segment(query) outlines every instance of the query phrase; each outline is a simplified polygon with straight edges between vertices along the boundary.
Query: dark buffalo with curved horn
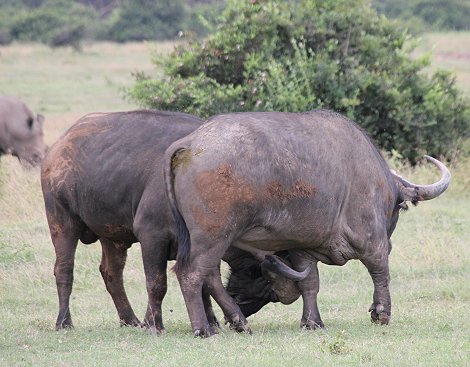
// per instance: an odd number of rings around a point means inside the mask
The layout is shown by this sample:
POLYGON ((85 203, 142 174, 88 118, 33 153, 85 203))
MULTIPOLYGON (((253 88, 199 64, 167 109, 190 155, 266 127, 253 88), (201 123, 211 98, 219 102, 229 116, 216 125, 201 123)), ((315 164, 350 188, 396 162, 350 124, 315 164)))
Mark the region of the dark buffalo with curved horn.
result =
POLYGON ((208 285, 211 293, 223 310, 226 318, 237 331, 249 330, 246 319, 239 307, 223 287, 218 269, 221 257, 231 245, 250 252, 265 251, 270 254, 279 251, 287 251, 294 270, 301 271, 310 268, 310 274, 298 283, 304 306, 300 325, 313 329, 324 325, 317 306, 317 295, 319 288, 317 262, 340 266, 352 259, 359 259, 368 269, 374 285, 373 301, 370 309, 372 321, 388 325, 391 314, 390 281, 388 259, 391 248, 390 238, 397 223, 400 209, 406 206, 407 201, 414 203, 435 198, 444 192, 450 183, 450 173, 442 163, 432 158, 427 158, 440 169, 442 177, 437 183, 430 185, 416 185, 391 172, 387 164, 371 140, 354 122, 339 114, 324 109, 305 113, 240 113, 215 116, 199 129, 171 145, 165 153, 165 181, 170 202, 179 230, 179 248, 175 267, 195 335, 208 336, 212 335, 204 310, 201 294, 203 282, 208 285))

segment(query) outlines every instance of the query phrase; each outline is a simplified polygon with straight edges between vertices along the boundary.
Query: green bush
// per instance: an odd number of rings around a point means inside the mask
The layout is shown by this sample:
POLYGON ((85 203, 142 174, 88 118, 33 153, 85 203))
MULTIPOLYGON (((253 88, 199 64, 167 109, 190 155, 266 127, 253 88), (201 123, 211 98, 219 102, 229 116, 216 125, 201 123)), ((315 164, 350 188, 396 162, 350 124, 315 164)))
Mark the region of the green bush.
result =
POLYGON ((118 10, 118 16, 116 16, 114 23, 110 25, 106 38, 112 40, 119 42, 149 40, 162 40, 176 38, 185 16, 185 10, 183 0, 161 0, 157 1, 149 0, 124 0, 121 6, 118 10))
POLYGON ((225 5, 225 0, 214 0, 192 1, 190 6, 188 0, 162 0, 156 1, 150 0, 94 1, 72 0, 2 0, 0 6, 0 44, 7 44, 14 40, 22 42, 40 42, 54 46, 70 45, 76 48, 80 48, 80 42, 84 39, 96 39, 122 42, 133 41, 174 39, 179 37, 180 33, 204 36, 211 32, 216 19, 220 14, 225 5))
POLYGON ((185 33, 189 32, 197 35, 200 37, 206 36, 214 31, 214 27, 223 10, 225 7, 225 0, 208 0, 207 2, 199 3, 201 4, 196 3, 189 7, 182 28, 185 33))
POLYGON ((79 48, 82 41, 86 34, 85 29, 89 24, 97 19, 97 14, 93 9, 76 3, 72 0, 50 0, 45 1, 36 8, 23 8, 19 7, 9 26, 9 33, 12 39, 27 42, 41 42, 53 46, 60 46, 69 45, 75 48, 79 48))
POLYGON ((400 19, 411 31, 418 32, 433 30, 470 30, 470 2, 459 0, 373 0, 372 4, 379 12, 391 18, 400 19))
POLYGON ((179 48, 162 64, 165 75, 154 78, 141 73, 136 75, 136 82, 129 94, 142 105, 159 109, 180 110, 206 117, 214 114, 232 111, 303 111, 319 108, 329 108, 347 115, 364 127, 383 149, 398 152, 414 163, 423 153, 450 158, 458 153, 461 139, 469 135, 470 108, 467 101, 456 88, 453 76, 440 71, 429 77, 423 71, 429 62, 427 57, 412 59, 409 55, 412 43, 408 35, 393 22, 378 14, 363 0, 303 0, 288 2, 271 0, 244 2, 230 1, 218 30, 205 41, 190 40, 179 48))

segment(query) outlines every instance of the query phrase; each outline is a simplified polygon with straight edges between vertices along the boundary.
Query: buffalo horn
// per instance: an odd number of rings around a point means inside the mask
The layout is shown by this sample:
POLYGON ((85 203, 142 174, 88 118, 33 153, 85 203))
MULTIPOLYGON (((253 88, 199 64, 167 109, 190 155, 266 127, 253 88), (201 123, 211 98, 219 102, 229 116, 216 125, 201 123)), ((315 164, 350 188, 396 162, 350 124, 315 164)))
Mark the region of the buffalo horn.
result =
POLYGON ((284 263, 280 258, 275 255, 267 255, 260 265, 262 269, 270 271, 281 275, 291 280, 298 281, 302 280, 306 278, 310 272, 311 268, 310 265, 308 268, 301 272, 296 271, 284 263))
POLYGON ((436 159, 426 155, 424 157, 429 161, 439 168, 441 174, 441 178, 436 182, 432 184, 428 185, 420 185, 414 184, 408 181, 404 178, 397 174, 393 171, 391 171, 392 175, 402 184, 407 192, 413 190, 415 194, 414 198, 410 198, 409 200, 416 201, 420 201, 429 200, 437 197, 443 193, 448 187, 450 183, 451 179, 451 175, 449 170, 443 163, 436 159))

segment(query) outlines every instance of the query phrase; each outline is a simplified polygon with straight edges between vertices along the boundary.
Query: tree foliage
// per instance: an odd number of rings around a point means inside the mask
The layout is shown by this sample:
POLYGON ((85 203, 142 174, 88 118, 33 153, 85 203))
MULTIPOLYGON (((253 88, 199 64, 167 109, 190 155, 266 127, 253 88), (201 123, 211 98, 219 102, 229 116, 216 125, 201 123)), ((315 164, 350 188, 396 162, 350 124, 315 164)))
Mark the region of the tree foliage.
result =
POLYGON ((461 0, 373 0, 372 4, 379 12, 391 18, 399 19, 411 30, 415 32, 421 32, 427 30, 470 30, 470 2, 461 0))
POLYGON ((159 40, 175 38, 177 35, 184 17, 184 10, 183 0, 161 0, 157 1, 149 0, 123 0, 121 7, 118 9, 119 15, 108 31, 108 39, 122 42, 126 41, 159 40))
POLYGON ((231 1, 223 15, 223 20, 216 32, 203 42, 192 40, 176 49, 172 55, 162 63, 166 75, 153 78, 141 73, 136 75, 136 83, 130 91, 131 96, 143 105, 159 109, 180 110, 206 117, 214 114, 232 111, 303 111, 319 108, 329 108, 347 115, 364 127, 383 149, 398 152, 414 163, 423 153, 449 157, 459 149, 459 139, 469 134, 470 111, 467 102, 456 88, 453 76, 441 71, 429 77, 423 70, 428 64, 427 57, 414 59, 409 56, 411 41, 408 35, 393 22, 377 14, 364 0, 302 0, 289 3, 273 0, 249 2, 231 1))
POLYGON ((95 21, 97 17, 96 12, 90 8, 80 4, 72 0, 31 0, 21 4, 12 5, 4 8, 3 27, 0 28, 0 42, 3 35, 3 43, 7 43, 12 40, 16 40, 26 42, 41 42, 53 46, 71 45, 76 48, 80 48, 80 43, 86 35, 85 31, 89 23, 95 21))
POLYGON ((177 38, 181 32, 205 35, 212 29, 212 25, 224 6, 226 0, 161 0, 157 1, 149 0, 1 0, 0 5, 0 44, 7 44, 13 40, 29 42, 42 42, 53 46, 70 45, 78 48, 81 39, 101 39, 122 42, 148 40, 164 40, 177 38))

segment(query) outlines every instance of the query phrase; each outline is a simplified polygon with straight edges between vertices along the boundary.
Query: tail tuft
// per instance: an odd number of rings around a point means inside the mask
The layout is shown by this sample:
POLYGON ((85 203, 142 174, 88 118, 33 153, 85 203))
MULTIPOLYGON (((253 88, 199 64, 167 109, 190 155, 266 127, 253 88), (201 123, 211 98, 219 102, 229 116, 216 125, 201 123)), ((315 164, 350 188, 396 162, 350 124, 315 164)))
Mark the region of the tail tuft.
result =
POLYGON ((176 274, 180 274, 187 266, 189 262, 191 245, 190 236, 186 223, 177 206, 174 188, 174 182, 175 180, 173 162, 174 157, 181 152, 184 148, 171 149, 171 147, 167 150, 164 169, 166 192, 169 203, 175 221, 178 246, 176 259, 176 263, 172 269, 176 274))

